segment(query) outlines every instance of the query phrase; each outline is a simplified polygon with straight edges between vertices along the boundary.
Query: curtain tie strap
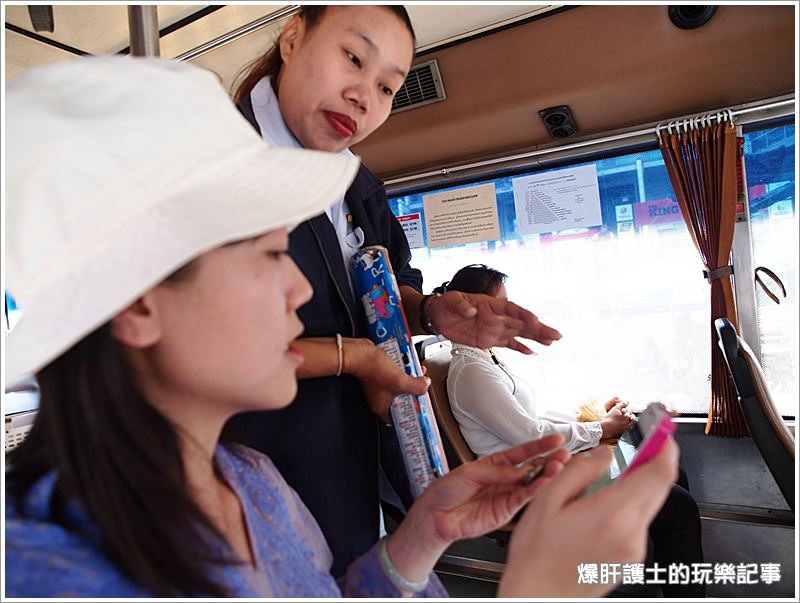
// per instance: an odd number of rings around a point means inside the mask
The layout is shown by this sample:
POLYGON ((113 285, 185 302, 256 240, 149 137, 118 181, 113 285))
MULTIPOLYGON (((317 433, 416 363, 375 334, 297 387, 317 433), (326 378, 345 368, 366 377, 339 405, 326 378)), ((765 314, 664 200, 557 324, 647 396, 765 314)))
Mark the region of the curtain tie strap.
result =
POLYGON ((774 272, 767 268, 759 265, 754 271, 755 277, 755 282, 761 287, 768 297, 770 297, 776 304, 780 304, 780 300, 777 295, 770 290, 761 279, 759 272, 763 272, 768 276, 780 287, 783 297, 786 298, 787 296, 786 290, 781 280, 774 272))
POLYGON ((733 274, 733 265, 727 265, 711 270, 707 269, 707 268, 703 270, 703 275, 706 280, 710 283, 711 281, 726 277, 727 277, 733 274))

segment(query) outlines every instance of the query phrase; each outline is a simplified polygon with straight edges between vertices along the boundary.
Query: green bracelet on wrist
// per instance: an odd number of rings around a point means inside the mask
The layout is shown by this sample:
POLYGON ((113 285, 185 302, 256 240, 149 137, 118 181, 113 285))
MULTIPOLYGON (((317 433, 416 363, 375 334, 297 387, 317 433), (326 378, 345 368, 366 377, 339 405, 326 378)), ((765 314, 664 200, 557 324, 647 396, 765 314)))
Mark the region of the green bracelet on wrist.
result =
POLYGON ((427 588, 429 581, 429 576, 423 580, 418 582, 411 581, 401 574, 393 564, 389 558, 386 545, 387 541, 387 537, 383 537, 379 542, 378 547, 379 559, 381 568, 386 576, 392 583, 397 588, 401 591, 416 593, 420 593, 427 588))

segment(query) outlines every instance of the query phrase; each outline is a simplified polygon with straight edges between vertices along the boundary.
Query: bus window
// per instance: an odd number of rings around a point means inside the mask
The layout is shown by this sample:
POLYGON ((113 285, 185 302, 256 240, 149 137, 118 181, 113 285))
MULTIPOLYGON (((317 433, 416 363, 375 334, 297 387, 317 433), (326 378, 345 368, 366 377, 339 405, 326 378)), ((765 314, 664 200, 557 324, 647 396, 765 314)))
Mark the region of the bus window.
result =
MULTIPOLYGON (((500 239, 462 245, 414 248, 413 257, 431 288, 450 278, 457 268, 472 263, 484 263, 508 274, 509 298, 533 309, 545 323, 558 325, 565 337, 533 358, 512 354, 508 360, 524 373, 536 375, 537 386, 549 393, 541 398, 562 404, 620 396, 630 401, 638 411, 650 400, 661 399, 682 413, 706 412, 710 390, 708 379, 709 347, 703 326, 709 314, 708 286, 699 276, 701 266, 675 201, 659 150, 622 154, 588 163, 565 164, 542 173, 560 174, 571 168, 590 165, 596 169, 600 200, 600 222, 584 228, 528 235, 518 233, 512 182, 530 172, 471 183, 469 187, 492 182, 495 186, 500 226, 500 239), (574 379, 575 366, 581 367, 581 379, 574 379)), ((393 210, 399 215, 419 213, 424 228, 424 197, 447 189, 391 198, 393 210)))
POLYGON ((780 288, 768 278, 763 279, 766 285, 776 292, 779 304, 772 300, 761 287, 756 287, 756 304, 758 316, 759 340, 762 365, 773 398, 781 414, 792 416, 797 413, 798 387, 797 349, 793 344, 793 334, 797 332, 797 297, 796 266, 793 255, 786 251, 798 249, 795 195, 795 131, 793 123, 746 132, 744 145, 754 265, 766 267, 779 277, 786 291, 785 296, 780 294, 780 288))

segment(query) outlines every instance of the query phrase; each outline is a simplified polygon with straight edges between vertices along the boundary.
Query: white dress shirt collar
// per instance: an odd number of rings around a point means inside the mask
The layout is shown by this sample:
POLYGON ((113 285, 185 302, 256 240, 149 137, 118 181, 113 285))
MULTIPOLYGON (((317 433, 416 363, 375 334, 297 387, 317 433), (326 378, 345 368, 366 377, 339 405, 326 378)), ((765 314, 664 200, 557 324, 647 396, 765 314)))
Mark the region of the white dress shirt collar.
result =
POLYGON ((250 96, 254 114, 261 132, 262 138, 274 146, 286 148, 302 148, 302 146, 287 127, 280 110, 278 99, 272 87, 270 78, 266 76, 260 80, 252 90, 250 96))
MULTIPOLYGON (((262 138, 274 146, 285 148, 304 148, 292 133, 285 122, 280 109, 279 101, 274 91, 269 77, 265 76, 251 90, 250 97, 255 118, 261 132, 262 138)), ((354 155, 348 147, 339 152, 346 155, 354 155)))

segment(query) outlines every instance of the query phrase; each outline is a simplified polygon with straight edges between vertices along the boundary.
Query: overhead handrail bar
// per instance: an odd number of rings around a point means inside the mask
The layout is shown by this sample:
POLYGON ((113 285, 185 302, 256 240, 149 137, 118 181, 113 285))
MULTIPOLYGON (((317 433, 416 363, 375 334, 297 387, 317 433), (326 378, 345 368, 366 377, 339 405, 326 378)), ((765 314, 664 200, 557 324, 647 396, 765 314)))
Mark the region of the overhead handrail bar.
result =
POLYGON ((290 5, 286 7, 262 17, 185 52, 175 57, 175 60, 182 61, 189 60, 234 41, 256 30, 271 24, 281 19, 291 15, 300 9, 301 5, 290 5))

